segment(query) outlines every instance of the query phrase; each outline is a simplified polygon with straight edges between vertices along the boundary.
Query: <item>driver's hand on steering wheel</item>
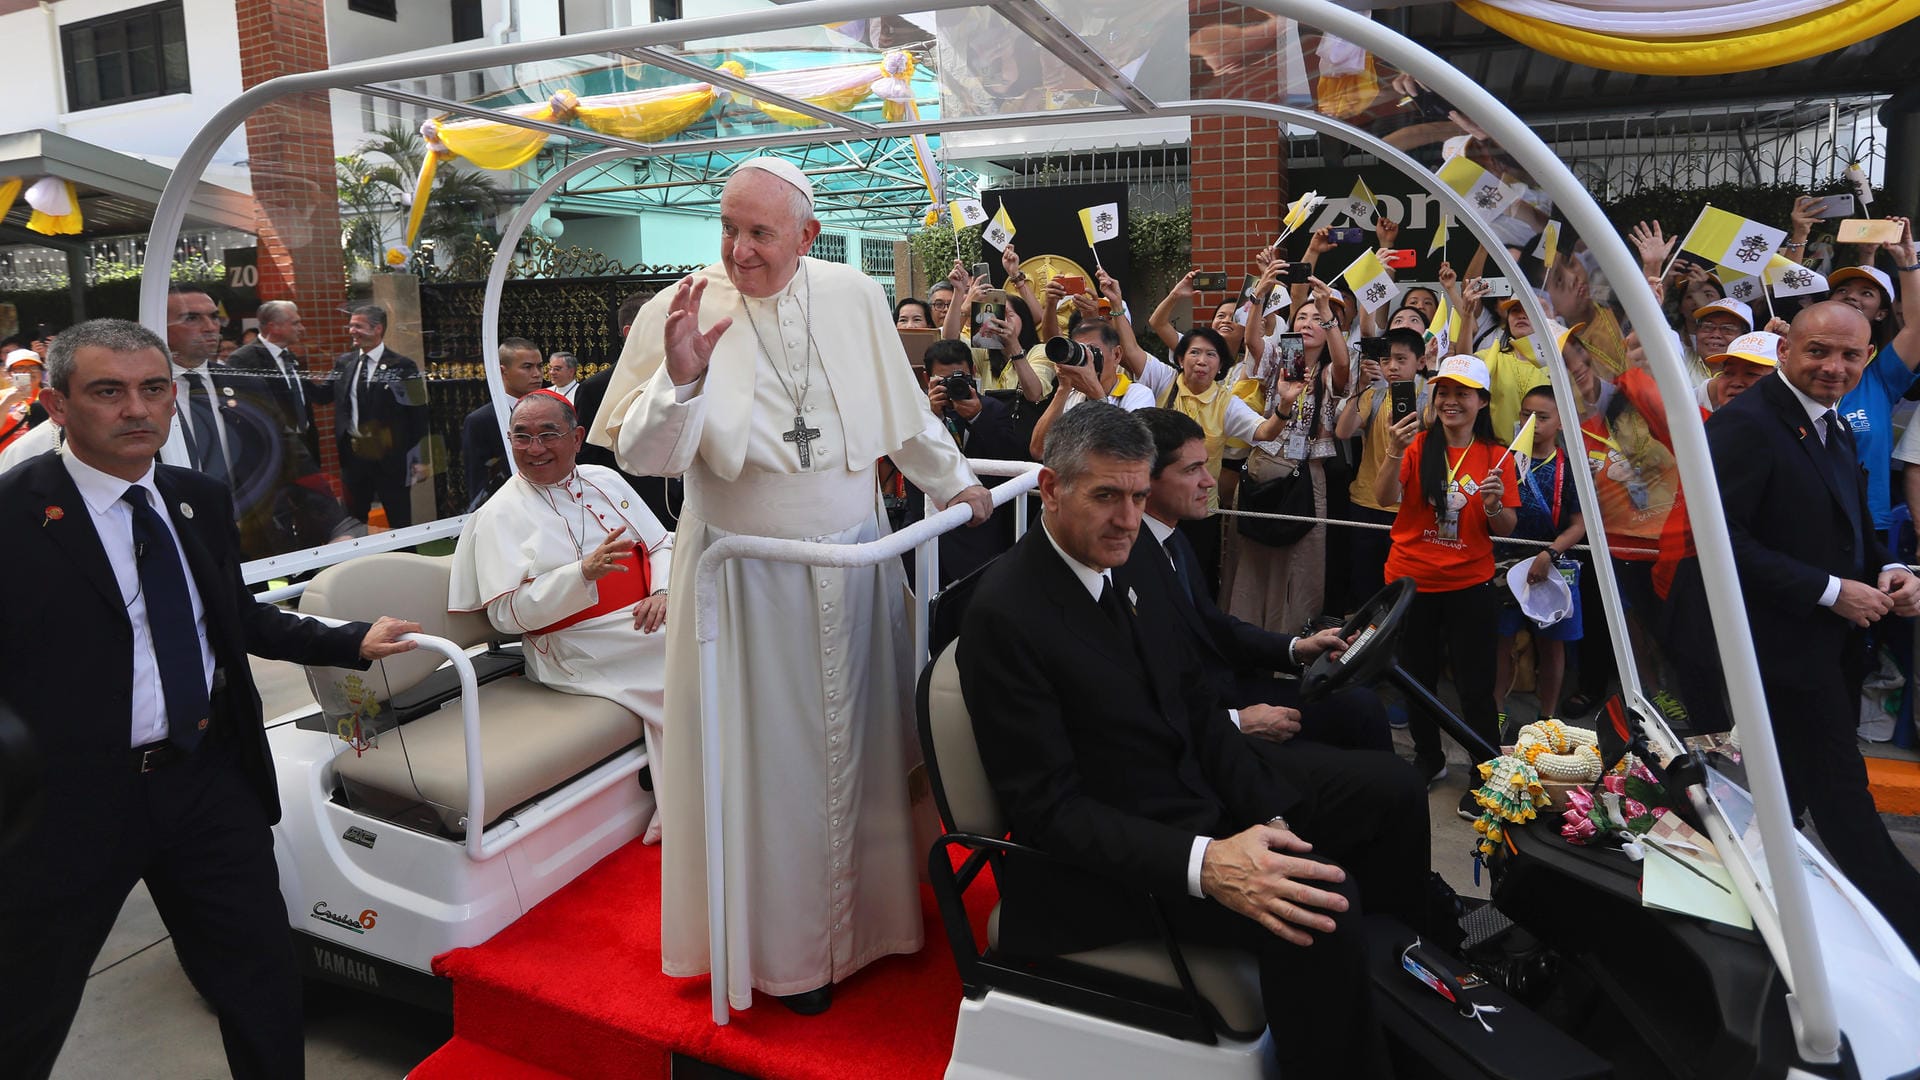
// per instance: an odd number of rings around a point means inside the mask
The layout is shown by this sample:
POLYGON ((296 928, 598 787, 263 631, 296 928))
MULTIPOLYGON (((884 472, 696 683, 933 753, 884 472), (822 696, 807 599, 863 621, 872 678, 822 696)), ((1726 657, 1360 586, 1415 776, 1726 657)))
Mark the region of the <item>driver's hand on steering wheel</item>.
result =
POLYGON ((1323 654, 1338 658, 1351 644, 1351 638, 1344 636, 1340 627, 1323 629, 1313 635, 1297 638, 1293 645, 1294 654, 1303 667, 1323 654))
POLYGON ((1297 709, 1281 706, 1254 704, 1238 709, 1240 728, 1244 734, 1278 743, 1285 742, 1299 733, 1301 715, 1297 709))

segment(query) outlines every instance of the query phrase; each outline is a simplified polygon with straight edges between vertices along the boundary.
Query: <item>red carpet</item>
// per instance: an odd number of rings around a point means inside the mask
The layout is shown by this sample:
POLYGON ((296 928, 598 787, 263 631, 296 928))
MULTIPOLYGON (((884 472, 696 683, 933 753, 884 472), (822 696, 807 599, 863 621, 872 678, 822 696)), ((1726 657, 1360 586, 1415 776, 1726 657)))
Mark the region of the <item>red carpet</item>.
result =
MULTIPOLYGON (((453 980, 456 1037, 409 1075, 417 1080, 478 1076, 667 1078, 671 1051, 766 1080, 839 1080, 846 1077, 935 1078, 942 1076, 950 1053, 960 995, 958 980, 929 889, 921 889, 927 944, 918 955, 891 957, 869 966, 835 989, 832 1009, 819 1017, 801 1018, 764 996, 722 1028, 711 1024, 708 979, 671 979, 660 973, 659 914, 660 849, 634 842, 621 849, 482 946, 448 952, 435 960, 435 970, 453 980)), ((992 901, 991 882, 981 882, 969 907, 977 932, 992 901)))

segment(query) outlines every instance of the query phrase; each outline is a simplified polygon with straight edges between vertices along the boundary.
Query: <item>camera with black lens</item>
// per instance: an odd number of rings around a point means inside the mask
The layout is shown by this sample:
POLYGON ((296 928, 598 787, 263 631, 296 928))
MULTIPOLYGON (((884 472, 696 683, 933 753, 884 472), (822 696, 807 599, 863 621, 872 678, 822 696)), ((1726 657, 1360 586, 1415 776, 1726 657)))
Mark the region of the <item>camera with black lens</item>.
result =
POLYGON ((1045 342, 1045 354, 1054 364, 1079 366, 1091 364, 1097 374, 1102 372, 1104 361, 1103 350, 1097 345, 1079 342, 1063 336, 1056 336, 1045 342))
POLYGON ((971 400, 975 393, 972 380, 965 372, 953 372, 941 378, 938 383, 944 390, 948 402, 958 402, 971 400))

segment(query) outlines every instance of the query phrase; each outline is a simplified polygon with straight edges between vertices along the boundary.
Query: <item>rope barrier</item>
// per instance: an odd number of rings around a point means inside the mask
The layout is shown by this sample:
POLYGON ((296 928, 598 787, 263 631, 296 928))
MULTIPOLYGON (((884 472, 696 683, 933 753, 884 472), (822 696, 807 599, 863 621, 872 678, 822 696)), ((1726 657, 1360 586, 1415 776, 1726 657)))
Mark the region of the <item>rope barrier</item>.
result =
MULTIPOLYGON (((1390 524, 1346 521, 1337 519, 1275 513, 1240 511, 1221 508, 1212 511, 1212 515, 1323 524, 1382 531, 1389 531, 1394 527, 1390 524)), ((1491 536, 1492 543, 1543 548, 1550 547, 1552 542, 1510 537, 1491 536)), ((1612 555, 1636 555, 1659 556, 1659 549, 1629 548, 1611 548, 1612 555)), ((1568 550, 1593 551, 1592 546, 1579 543, 1568 550)))

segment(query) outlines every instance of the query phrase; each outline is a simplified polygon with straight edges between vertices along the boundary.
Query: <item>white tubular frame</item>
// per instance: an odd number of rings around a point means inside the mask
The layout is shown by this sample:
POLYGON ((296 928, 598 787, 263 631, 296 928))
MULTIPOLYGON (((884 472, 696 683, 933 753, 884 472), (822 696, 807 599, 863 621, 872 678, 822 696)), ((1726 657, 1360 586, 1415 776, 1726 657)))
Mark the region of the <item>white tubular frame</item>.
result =
MULTIPOLYGON (((479 724, 477 675, 463 647, 448 639, 422 633, 409 633, 397 638, 446 657, 460 681, 467 794, 466 835, 462 845, 469 860, 480 863, 498 856, 543 826, 582 803, 639 772, 648 763, 644 749, 630 749, 600 765, 571 784, 559 798, 535 806, 517 818, 505 821, 490 831, 484 828, 486 818, 484 772, 479 724)), ((297 613, 329 626, 347 626, 346 620, 306 613, 297 613)), ((403 731, 400 735, 401 753, 405 753, 403 731)))
MULTIPOLYGON (((1808 1063, 1836 1062, 1841 1038, 1787 800, 1706 440, 1680 361, 1666 335, 1653 335, 1643 344, 1667 411, 1679 475, 1692 497, 1688 506, 1732 709, 1738 720, 1778 922, 1756 904, 1756 917, 1788 983, 1798 1051, 1808 1063)), ((427 58, 365 63, 288 76, 251 88, 218 111, 185 150, 155 210, 140 298, 142 322, 163 327, 170 257, 195 185, 219 145, 253 110, 289 93, 343 89, 390 96, 394 93, 370 84, 590 53, 616 53, 661 45, 907 13, 975 7, 992 7, 1055 55, 1072 37, 1051 31, 1034 0, 807 0, 762 11, 663 23, 449 53, 427 58)), ((1661 310, 1642 280, 1639 264, 1583 188, 1541 139, 1488 92, 1437 56, 1384 26, 1327 0, 1237 0, 1242 6, 1310 25, 1353 42, 1437 91, 1474 119, 1555 201, 1606 273, 1635 325, 1662 326, 1661 310)), ((1126 104, 1056 112, 870 125, 880 135, 893 136, 1121 119, 1146 114, 1264 116, 1329 133, 1391 161, 1444 205, 1482 241, 1507 276, 1519 281, 1518 268, 1459 198, 1425 169, 1368 133, 1313 112, 1268 103, 1216 100, 1147 104, 1129 84, 1115 93, 1126 104)), ((949 510, 872 544, 844 548, 741 537, 724 538, 705 554, 699 572, 700 589, 710 590, 719 562, 739 557, 861 566, 899 554, 960 522, 965 511, 949 510)), ((852 125, 833 126, 646 146, 644 154, 798 145, 868 135, 852 125)), ((1647 712, 1628 647, 1602 531, 1593 538, 1623 685, 1647 712)), ((709 905, 718 904, 718 762, 708 756, 709 905)), ((705 605, 696 612, 703 662, 703 727, 711 722, 713 611, 705 605)), ((714 907, 715 1022, 726 1023, 723 908, 714 907)), ((489 350, 497 345, 498 292, 506 271, 497 263, 490 280, 482 334, 489 350)), ((1549 365, 1562 414, 1578 415, 1560 363, 1549 365)), ((538 204, 532 201, 515 214, 499 257, 503 262, 538 204)), ((540 185, 538 200, 557 190, 561 178, 608 157, 596 153, 540 185)), ((995 490, 996 506, 1031 488, 1033 481, 1019 478, 995 490)), ((1530 292, 1521 297, 1537 326, 1545 316, 1530 292)), ((1656 717, 1648 724, 1655 737, 1671 743, 1671 734, 1656 717)), ((407 537, 378 537, 368 547, 399 546, 407 537)), ((1582 498, 1591 498, 1591 479, 1575 470, 1582 498)), ((485 365, 496 400, 502 393, 494 365, 485 365)), ((477 740, 469 746, 470 774, 478 774, 477 740)), ((572 134, 586 142, 611 142, 584 130, 572 134)))

